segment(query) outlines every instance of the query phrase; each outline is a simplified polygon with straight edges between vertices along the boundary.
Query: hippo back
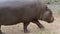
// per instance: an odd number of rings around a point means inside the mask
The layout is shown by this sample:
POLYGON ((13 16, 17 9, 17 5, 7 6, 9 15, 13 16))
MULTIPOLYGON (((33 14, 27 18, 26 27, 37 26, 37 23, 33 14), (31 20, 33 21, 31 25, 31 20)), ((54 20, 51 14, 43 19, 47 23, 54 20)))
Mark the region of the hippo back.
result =
POLYGON ((36 8, 37 8, 35 3, 37 2, 34 0, 0 0, 0 24, 5 25, 10 25, 19 23, 21 21, 28 21, 33 19, 31 18, 35 18, 36 16, 36 12, 37 14, 36 8))

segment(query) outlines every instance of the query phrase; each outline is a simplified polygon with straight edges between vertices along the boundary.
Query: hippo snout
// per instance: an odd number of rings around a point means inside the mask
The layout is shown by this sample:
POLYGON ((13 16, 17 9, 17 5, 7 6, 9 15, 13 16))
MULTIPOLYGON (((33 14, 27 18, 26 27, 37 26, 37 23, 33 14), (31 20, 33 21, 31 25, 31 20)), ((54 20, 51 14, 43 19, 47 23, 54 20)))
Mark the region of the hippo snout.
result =
POLYGON ((53 18, 52 16, 50 21, 46 21, 49 23, 53 23, 54 19, 54 16, 53 18))

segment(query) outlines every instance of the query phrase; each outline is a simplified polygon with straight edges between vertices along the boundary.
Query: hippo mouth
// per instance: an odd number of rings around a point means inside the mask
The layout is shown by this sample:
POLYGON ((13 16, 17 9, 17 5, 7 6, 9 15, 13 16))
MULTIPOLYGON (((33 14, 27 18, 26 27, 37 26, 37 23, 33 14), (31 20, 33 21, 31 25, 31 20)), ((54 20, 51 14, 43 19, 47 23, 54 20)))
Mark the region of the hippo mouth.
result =
POLYGON ((53 21, 46 21, 49 23, 53 23, 53 21))
POLYGON ((47 20, 48 23, 53 23, 54 19, 53 17, 51 20, 47 20))

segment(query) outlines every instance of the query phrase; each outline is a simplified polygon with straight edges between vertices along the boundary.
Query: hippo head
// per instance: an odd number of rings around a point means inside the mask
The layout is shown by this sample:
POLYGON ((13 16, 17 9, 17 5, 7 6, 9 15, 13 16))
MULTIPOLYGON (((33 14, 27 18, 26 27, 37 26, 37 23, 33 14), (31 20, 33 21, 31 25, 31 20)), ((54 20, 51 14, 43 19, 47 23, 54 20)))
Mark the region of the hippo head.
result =
POLYGON ((54 16, 53 18, 52 12, 49 8, 48 10, 48 7, 44 7, 41 11, 41 13, 39 19, 45 21, 49 23, 52 23, 54 20, 54 16))

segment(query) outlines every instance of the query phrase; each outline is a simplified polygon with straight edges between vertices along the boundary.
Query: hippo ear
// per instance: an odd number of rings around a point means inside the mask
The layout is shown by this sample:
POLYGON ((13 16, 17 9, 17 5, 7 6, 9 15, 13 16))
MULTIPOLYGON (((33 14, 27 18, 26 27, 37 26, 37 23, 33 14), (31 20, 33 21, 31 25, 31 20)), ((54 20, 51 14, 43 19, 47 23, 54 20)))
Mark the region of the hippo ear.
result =
POLYGON ((46 5, 45 9, 48 10, 48 7, 46 5))

